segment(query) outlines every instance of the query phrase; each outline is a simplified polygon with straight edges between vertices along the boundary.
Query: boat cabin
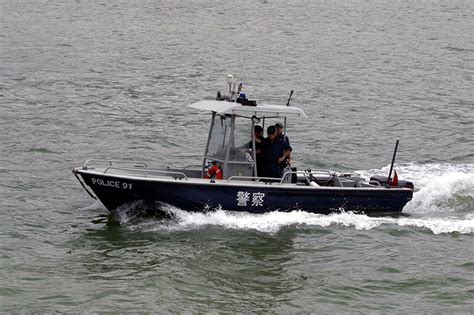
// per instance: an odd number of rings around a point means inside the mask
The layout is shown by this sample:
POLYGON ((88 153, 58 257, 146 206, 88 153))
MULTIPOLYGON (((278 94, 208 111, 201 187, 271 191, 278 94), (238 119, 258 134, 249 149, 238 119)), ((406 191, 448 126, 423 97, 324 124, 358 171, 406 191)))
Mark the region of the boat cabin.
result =
POLYGON ((255 133, 255 126, 260 125, 265 130, 265 121, 269 119, 277 119, 284 122, 284 128, 286 132, 286 118, 308 118, 303 110, 297 107, 265 104, 257 105, 255 101, 249 101, 245 98, 237 98, 236 101, 220 100, 203 100, 188 106, 191 108, 211 112, 211 120, 208 138, 203 157, 202 164, 202 177, 204 177, 207 169, 211 163, 215 162, 223 173, 223 179, 228 179, 238 177, 241 179, 251 179, 257 176, 256 172, 257 168, 257 160, 252 152, 256 152, 255 133))

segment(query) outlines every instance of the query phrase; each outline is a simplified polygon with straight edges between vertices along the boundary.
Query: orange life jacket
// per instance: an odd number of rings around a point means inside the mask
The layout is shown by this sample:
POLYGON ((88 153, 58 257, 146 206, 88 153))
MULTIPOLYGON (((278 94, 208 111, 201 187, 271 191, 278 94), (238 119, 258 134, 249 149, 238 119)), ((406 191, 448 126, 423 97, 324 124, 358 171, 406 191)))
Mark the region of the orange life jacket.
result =
POLYGON ((204 178, 209 179, 213 177, 214 174, 215 176, 215 178, 219 180, 223 179, 223 173, 221 169, 216 165, 212 165, 207 171, 205 175, 204 174, 204 178))

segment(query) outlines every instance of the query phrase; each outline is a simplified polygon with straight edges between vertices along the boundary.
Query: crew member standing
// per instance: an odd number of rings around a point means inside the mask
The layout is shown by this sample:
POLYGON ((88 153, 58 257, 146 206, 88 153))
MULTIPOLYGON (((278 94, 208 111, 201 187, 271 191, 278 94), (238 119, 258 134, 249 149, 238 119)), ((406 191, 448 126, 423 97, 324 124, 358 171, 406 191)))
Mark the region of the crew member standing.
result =
POLYGON ((277 137, 282 141, 283 141, 288 145, 290 152, 287 159, 286 160, 282 162, 282 167, 284 168, 287 166, 291 166, 291 155, 292 147, 291 147, 289 139, 287 135, 283 133, 284 129, 283 124, 281 123, 276 123, 275 125, 277 137))
POLYGON ((254 129, 255 131, 255 139, 256 151, 255 153, 257 165, 257 173, 256 171, 257 176, 263 176, 263 167, 264 163, 263 156, 263 144, 264 140, 263 135, 263 129, 260 125, 256 125, 254 129))
POLYGON ((282 164, 288 157, 291 152, 291 148, 286 142, 282 140, 277 137, 276 130, 275 126, 270 126, 267 130, 267 138, 263 142, 263 154, 264 166, 263 171, 265 177, 281 178, 283 169, 282 164))

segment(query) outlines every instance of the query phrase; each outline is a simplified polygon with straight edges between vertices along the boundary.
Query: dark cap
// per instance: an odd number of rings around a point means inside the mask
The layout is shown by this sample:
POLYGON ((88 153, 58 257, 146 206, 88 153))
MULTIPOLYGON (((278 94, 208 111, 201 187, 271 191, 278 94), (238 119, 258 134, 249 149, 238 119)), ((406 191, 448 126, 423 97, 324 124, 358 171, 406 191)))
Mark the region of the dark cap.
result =
POLYGON ((267 135, 271 135, 276 133, 276 129, 275 126, 269 126, 267 129, 267 135))
POLYGON ((275 124, 276 129, 277 128, 281 128, 282 129, 283 128, 283 124, 279 122, 275 124))

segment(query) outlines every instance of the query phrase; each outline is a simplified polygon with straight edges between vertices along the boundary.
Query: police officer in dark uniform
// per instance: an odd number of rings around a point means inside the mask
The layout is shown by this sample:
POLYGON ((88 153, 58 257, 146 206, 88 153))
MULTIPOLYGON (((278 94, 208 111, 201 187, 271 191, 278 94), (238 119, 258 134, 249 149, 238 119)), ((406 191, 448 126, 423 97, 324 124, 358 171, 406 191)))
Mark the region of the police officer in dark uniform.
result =
POLYGON ((283 124, 279 122, 280 123, 276 123, 275 125, 277 137, 284 141, 285 141, 291 148, 289 139, 287 135, 283 133, 284 129, 284 128, 283 124))
POLYGON ((267 138, 263 142, 263 154, 264 166, 263 171, 265 177, 282 178, 283 163, 288 157, 291 152, 291 148, 286 142, 282 140, 277 137, 276 130, 275 126, 270 126, 267 130, 267 138))
MULTIPOLYGON (((283 133, 284 129, 284 128, 283 124, 279 122, 275 124, 276 132, 278 138, 283 141, 287 143, 287 144, 290 148, 290 151, 293 151, 292 150, 289 139, 287 135, 283 133)), ((290 166, 291 164, 291 153, 290 153, 283 163, 282 167, 290 166)))

